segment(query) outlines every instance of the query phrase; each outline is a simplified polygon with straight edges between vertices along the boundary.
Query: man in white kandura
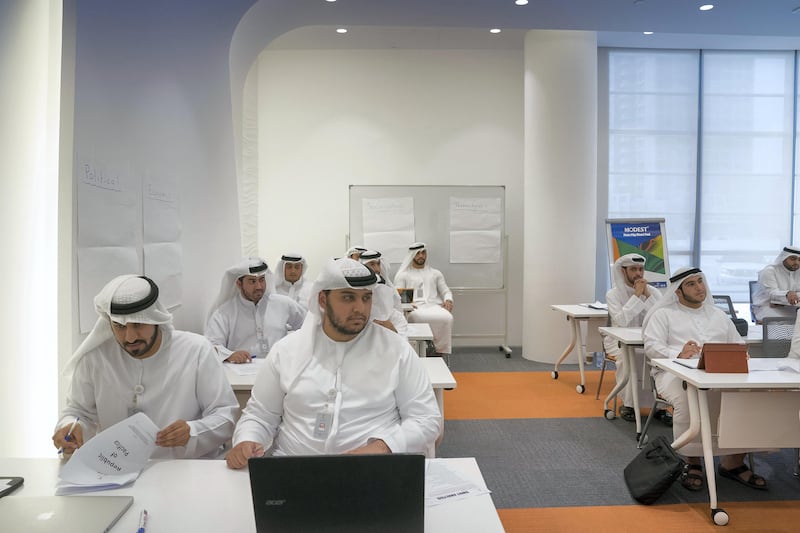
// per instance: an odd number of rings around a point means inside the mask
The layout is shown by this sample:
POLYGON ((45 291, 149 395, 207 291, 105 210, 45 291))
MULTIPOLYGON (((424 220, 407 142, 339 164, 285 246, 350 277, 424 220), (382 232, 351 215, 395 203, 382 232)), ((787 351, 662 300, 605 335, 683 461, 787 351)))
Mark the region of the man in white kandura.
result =
MULTIPOLYGON (((619 257, 612 266, 612 288, 606 294, 606 298, 611 326, 620 327, 640 327, 647 312, 661 296, 658 289, 650 286, 644 276, 646 259, 641 255, 632 253, 619 257)), ((624 366, 624 359, 618 345, 617 341, 609 337, 604 337, 604 346, 606 353, 616 358, 616 379, 618 384, 622 379, 624 366)), ((632 396, 630 387, 642 385, 631 383, 620 392, 623 406, 620 410, 620 417, 627 421, 635 421, 632 396)), ((640 376, 647 385, 647 394, 640 394, 640 404, 647 405, 652 403, 649 380, 646 376, 640 376)), ((654 416, 669 426, 672 422, 672 416, 667 410, 660 410, 654 416)), ((643 350, 636 349, 635 363, 641 369, 644 355, 643 350)))
MULTIPOLYGON (((705 343, 744 343, 731 319, 715 305, 701 270, 696 268, 681 268, 670 279, 670 284, 660 301, 655 304, 645 317, 643 328, 645 354, 651 358, 698 358, 705 343)), ((669 372, 654 367, 652 371, 658 393, 673 405, 673 434, 676 439, 689 428, 690 422, 687 393, 680 378, 669 372)), ((744 454, 734 454, 721 457, 718 471, 721 476, 734 480, 751 488, 765 490, 767 486, 766 480, 752 471, 744 462, 744 454)), ((704 486, 700 457, 702 450, 699 438, 680 449, 681 453, 687 456, 687 464, 680 479, 683 486, 692 491, 701 490, 704 486)), ((719 412, 720 393, 708 393, 709 409, 714 419, 719 412)))
POLYGON ((357 245, 352 246, 346 251, 345 256, 354 260, 358 261, 362 252, 367 250, 364 246, 357 245))
POLYGON ((372 322, 370 317, 376 277, 367 267, 348 258, 325 262, 312 292, 313 305, 301 330, 279 341, 270 352, 255 382, 251 396, 234 433, 233 448, 225 457, 230 468, 246 467, 248 458, 263 455, 270 447, 275 455, 363 453, 424 453, 432 447, 441 430, 440 413, 427 373, 408 342, 391 331, 372 322))
POLYGON ((404 338, 408 338, 408 323, 403 312, 400 296, 392 283, 388 278, 388 266, 379 251, 365 250, 360 254, 360 262, 368 267, 377 276, 377 284, 373 292, 381 293, 381 297, 373 300, 373 314, 377 323, 396 332, 404 338), (383 304, 383 309, 376 308, 377 301, 383 304))
POLYGON ((753 298, 753 311, 756 319, 759 323, 766 317, 776 316, 783 317, 795 317, 797 313, 797 307, 800 302, 800 254, 800 248, 792 246, 786 246, 773 262, 762 269, 758 275, 758 286, 753 298))
POLYGON ((303 308, 307 309, 310 302, 308 302, 312 287, 312 282, 305 277, 307 270, 307 264, 306 260, 302 255, 295 253, 287 253, 282 255, 280 260, 276 268, 276 276, 275 290, 277 294, 285 295, 300 304, 303 308))
POLYGON ((95 297, 94 304, 99 317, 92 331, 76 351, 64 371, 71 379, 64 408, 52 439, 56 448, 73 451, 97 433, 138 412, 144 412, 161 430, 157 433, 155 458, 212 458, 219 455, 222 446, 232 435, 238 409, 238 403, 211 344, 203 336, 173 329, 171 315, 158 300, 158 288, 150 279, 141 276, 128 275, 115 278, 95 297), (65 438, 77 416, 79 420, 68 442, 65 438))
POLYGON ((219 360, 234 363, 250 363, 254 357, 265 357, 272 345, 289 332, 301 328, 307 310, 295 301, 286 296, 277 294, 271 289, 271 274, 266 263, 261 258, 248 258, 226 270, 222 280, 219 295, 210 310, 204 334, 212 343, 217 351, 219 360))
POLYGON ((444 277, 440 271, 427 265, 427 252, 425 244, 419 242, 412 244, 409 248, 409 254, 400 266, 394 280, 395 287, 413 289, 414 293, 413 305, 416 309, 407 316, 409 322, 423 322, 429 324, 433 333, 435 350, 437 354, 450 354, 452 350, 453 304, 452 293, 446 283, 444 277))

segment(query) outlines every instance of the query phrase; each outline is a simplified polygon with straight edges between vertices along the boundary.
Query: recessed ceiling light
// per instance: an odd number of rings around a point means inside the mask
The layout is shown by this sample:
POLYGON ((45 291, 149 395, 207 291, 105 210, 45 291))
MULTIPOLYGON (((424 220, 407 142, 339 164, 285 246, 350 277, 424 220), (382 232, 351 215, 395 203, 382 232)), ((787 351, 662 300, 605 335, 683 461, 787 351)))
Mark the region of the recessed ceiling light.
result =
POLYGON ((515 4, 519 6, 523 6, 528 4, 529 3, 528 0, 515 0, 515 4))
POLYGON ((336 0, 327 0, 325 1, 331 3, 336 2, 336 0))
POLYGON ((501 29, 497 28, 493 28, 489 30, 491 32, 489 33, 497 34, 501 32, 501 29))
POLYGON ((654 32, 650 31, 644 31, 643 34, 646 35, 653 35, 654 32))
POLYGON ((344 34, 347 33, 348 30, 345 28, 340 28, 336 29, 336 32, 340 34, 344 34))
POLYGON ((699 7, 699 10, 704 11, 708 11, 714 8, 714 5, 712 4, 704 4, 699 7))

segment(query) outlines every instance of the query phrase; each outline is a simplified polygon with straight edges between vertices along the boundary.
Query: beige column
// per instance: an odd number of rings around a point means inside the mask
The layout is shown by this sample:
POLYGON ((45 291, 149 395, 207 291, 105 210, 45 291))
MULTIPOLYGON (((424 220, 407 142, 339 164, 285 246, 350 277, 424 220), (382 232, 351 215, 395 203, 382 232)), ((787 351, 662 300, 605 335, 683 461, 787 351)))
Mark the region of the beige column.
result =
MULTIPOLYGON (((569 328, 564 316, 550 309, 550 304, 594 301, 595 268, 597 167, 597 40, 594 32, 536 30, 528 32, 525 39, 524 210, 523 355, 527 359, 554 363, 569 342, 569 328)), ((566 362, 577 362, 572 356, 566 362)))

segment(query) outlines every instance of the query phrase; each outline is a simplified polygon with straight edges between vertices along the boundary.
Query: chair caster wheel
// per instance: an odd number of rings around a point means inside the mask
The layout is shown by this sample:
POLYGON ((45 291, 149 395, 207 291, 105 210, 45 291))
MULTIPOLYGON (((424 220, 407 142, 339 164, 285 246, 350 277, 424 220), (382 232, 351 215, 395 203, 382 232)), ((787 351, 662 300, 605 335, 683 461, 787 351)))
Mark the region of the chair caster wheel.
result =
POLYGON ((606 409, 604 413, 605 418, 608 420, 614 420, 616 417, 616 415, 614 411, 612 410, 606 409))
POLYGON ((729 524, 729 515, 721 508, 711 509, 711 517, 714 524, 719 526, 723 526, 729 524))
POLYGON ((578 385, 577 384, 576 389, 577 393, 582 394, 585 392, 585 386, 582 384, 578 385))
POLYGON ((553 379, 557 380, 559 376, 558 371, 552 371, 551 374, 552 379, 553 379))

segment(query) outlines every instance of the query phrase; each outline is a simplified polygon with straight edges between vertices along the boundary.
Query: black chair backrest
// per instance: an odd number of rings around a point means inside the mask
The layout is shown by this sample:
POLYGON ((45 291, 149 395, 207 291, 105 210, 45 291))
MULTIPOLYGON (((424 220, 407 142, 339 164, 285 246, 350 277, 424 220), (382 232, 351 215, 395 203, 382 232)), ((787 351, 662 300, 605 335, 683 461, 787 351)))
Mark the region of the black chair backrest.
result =
POLYGON ((749 284, 749 293, 750 305, 751 321, 757 324, 760 323, 756 320, 753 308, 753 298, 755 294, 758 289, 758 281, 752 280, 748 282, 749 284))
POLYGON ((713 300, 715 305, 721 309, 731 318, 736 318, 736 313, 732 303, 731 297, 727 295, 712 295, 713 300))
POLYGON ((796 317, 765 317, 762 322, 763 334, 762 348, 763 352, 763 357, 786 357, 790 351, 792 339, 795 327, 796 317))

